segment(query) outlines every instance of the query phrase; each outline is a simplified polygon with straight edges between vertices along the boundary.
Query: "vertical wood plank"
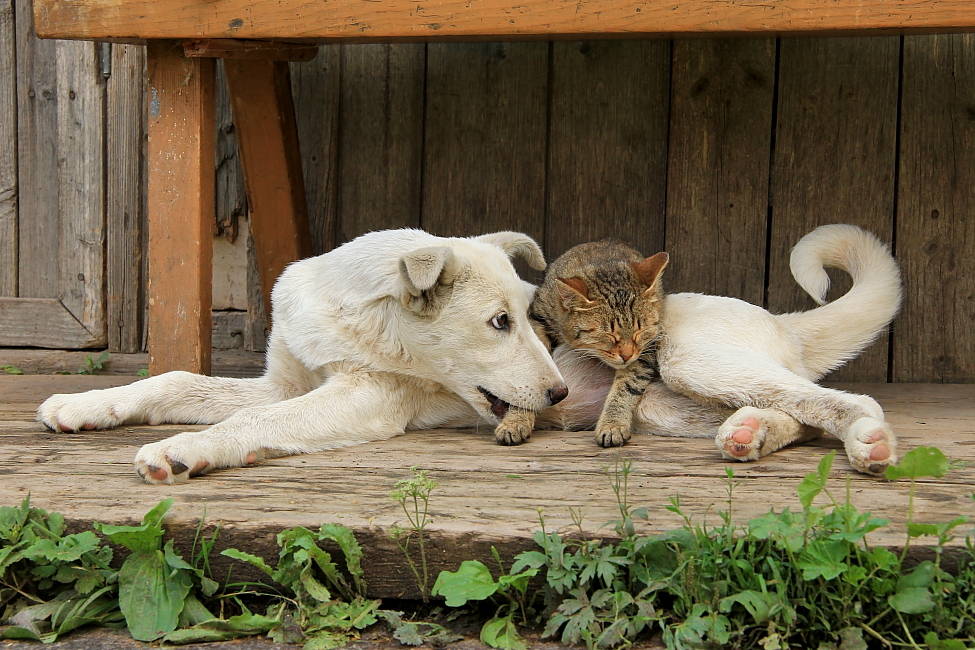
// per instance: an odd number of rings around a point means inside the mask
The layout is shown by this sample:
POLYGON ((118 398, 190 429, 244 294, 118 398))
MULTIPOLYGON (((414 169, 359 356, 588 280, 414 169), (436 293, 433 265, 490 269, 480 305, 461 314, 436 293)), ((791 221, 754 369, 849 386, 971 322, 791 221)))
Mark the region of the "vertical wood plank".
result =
POLYGON ((246 218, 248 207, 243 172, 239 155, 238 139, 222 60, 218 60, 216 70, 215 94, 217 129, 216 176, 216 223, 218 236, 222 235, 232 242, 236 239, 240 226, 239 219, 246 218))
POLYGON ((59 260, 63 260, 61 264, 59 295, 62 303, 92 335, 102 345, 107 339, 105 323, 105 275, 104 271, 105 229, 104 153, 105 141, 105 86, 100 74, 96 44, 87 42, 58 41, 56 49, 57 65, 59 73, 57 106, 58 122, 57 142, 58 152, 58 213, 60 217, 59 260))
POLYGON ((544 43, 505 43, 439 44, 428 45, 422 227, 441 236, 470 235, 499 230, 513 230, 527 233, 541 241, 544 226, 545 138, 548 45, 544 43))
POLYGON ((348 45, 343 47, 341 156, 339 186, 338 243, 348 241, 363 233, 378 229, 419 226, 421 197, 420 176, 423 141, 423 125, 425 46, 421 44, 381 45, 348 45))
POLYGON ((320 254, 335 247, 336 238, 340 84, 341 80, 341 45, 322 45, 317 57, 313 61, 291 64, 292 86, 299 142, 301 143, 302 165, 307 202, 313 254, 320 254))
POLYGON ((975 68, 975 35, 905 36, 904 55, 900 166, 897 219, 897 254, 903 270, 906 291, 904 311, 894 327, 893 377, 895 381, 975 382, 975 254, 975 68))
POLYGON ((288 63, 262 60, 226 59, 224 63, 238 137, 250 209, 250 227, 254 242, 266 310, 270 311, 270 295, 274 283, 287 264, 307 256, 310 251, 310 243, 306 201, 302 173, 288 63))
POLYGON ((607 237, 622 239, 646 254, 663 249, 670 63, 670 42, 661 40, 645 41, 602 41, 564 42, 554 43, 550 138, 548 162, 548 207, 545 252, 551 260, 576 243, 607 237))
POLYGON ((24 1, 16 4, 18 132, 18 234, 19 256, 18 295, 22 297, 52 297, 58 295, 59 287, 58 261, 51 253, 58 248, 52 240, 60 230, 58 207, 58 189, 56 181, 58 152, 56 41, 36 39, 33 29, 32 2, 24 1))
POLYGON ((107 83, 106 212, 107 247, 106 252, 107 291, 106 302, 109 351, 140 352, 143 314, 141 297, 144 285, 142 273, 143 255, 142 237, 145 226, 145 214, 143 208, 143 162, 145 75, 145 46, 114 44, 112 48, 112 74, 107 83))
MULTIPOLYGON (((796 285, 788 266, 789 253, 799 238, 821 224, 850 223, 865 227, 886 242, 891 241, 894 200, 895 153, 899 55, 899 37, 877 38, 842 38, 782 39, 781 46, 779 100, 772 183, 773 206, 767 307, 775 313, 809 309, 815 305, 796 285)), ((885 381, 887 376, 888 338, 886 333, 859 357, 829 377, 838 381, 885 381)), ((850 286, 845 274, 839 274, 831 297, 839 296, 850 286)))
POLYGON ((692 39, 673 42, 672 92, 667 189, 666 248, 672 252, 665 285, 672 291, 688 291, 736 297, 760 305, 764 297, 765 246, 768 205, 769 156, 771 135, 776 51, 774 39, 692 39))
POLYGON ((17 82, 15 18, 12 0, 0 0, 0 296, 17 296, 17 254, 17 82))
POLYGON ((152 42, 147 47, 148 93, 148 119, 149 341, 149 369, 152 374, 179 369, 208 374, 211 366, 211 313, 212 247, 214 208, 214 63, 212 59, 185 59, 180 45, 169 42, 152 42))

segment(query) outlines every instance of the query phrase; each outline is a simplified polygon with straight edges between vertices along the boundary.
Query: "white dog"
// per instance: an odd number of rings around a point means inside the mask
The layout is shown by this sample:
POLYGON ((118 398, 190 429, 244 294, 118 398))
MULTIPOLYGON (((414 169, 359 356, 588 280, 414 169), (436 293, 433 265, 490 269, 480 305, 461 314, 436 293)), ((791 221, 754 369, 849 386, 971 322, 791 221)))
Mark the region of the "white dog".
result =
MULTIPOLYGON (((175 371, 117 388, 50 397, 38 408, 38 419, 53 430, 72 431, 139 422, 213 424, 203 431, 183 433, 142 447, 136 455, 136 470, 149 483, 173 483, 216 468, 252 464, 264 456, 312 452, 392 437, 406 430, 497 423, 511 405, 542 412, 540 424, 589 429, 597 418, 612 375, 610 369, 560 349, 554 356, 570 386, 533 332, 526 314, 534 288, 518 278, 508 256, 521 256, 536 270, 545 266, 540 248, 527 235, 506 232, 470 238, 440 238, 414 229, 369 233, 324 255, 294 263, 282 274, 273 291, 273 327, 268 344, 266 373, 257 379, 213 378, 175 371)), ((792 252, 792 274, 821 305, 829 285, 823 265, 845 269, 854 278, 853 288, 840 299, 811 311, 777 316, 740 300, 695 294, 673 294, 667 298, 659 355, 663 383, 651 386, 637 411, 635 429, 665 435, 716 435, 717 446, 729 459, 752 460, 824 430, 842 440, 854 468, 874 475, 896 460, 896 441, 879 405, 871 398, 821 387, 814 382, 861 351, 892 320, 900 301, 899 272, 881 242, 856 227, 825 226, 804 237, 792 252)))

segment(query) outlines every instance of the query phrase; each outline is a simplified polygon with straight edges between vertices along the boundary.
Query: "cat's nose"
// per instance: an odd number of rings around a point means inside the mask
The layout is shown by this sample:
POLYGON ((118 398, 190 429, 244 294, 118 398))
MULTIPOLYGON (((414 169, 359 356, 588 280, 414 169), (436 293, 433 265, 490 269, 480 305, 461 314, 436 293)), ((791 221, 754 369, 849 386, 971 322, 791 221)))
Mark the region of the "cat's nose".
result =
POLYGON ((560 402, 566 398, 569 392, 568 387, 563 384, 547 390, 547 394, 550 405, 554 405, 560 402))
POLYGON ((624 343, 619 346, 618 353, 623 362, 626 362, 637 354, 637 348, 635 344, 629 343, 624 343))

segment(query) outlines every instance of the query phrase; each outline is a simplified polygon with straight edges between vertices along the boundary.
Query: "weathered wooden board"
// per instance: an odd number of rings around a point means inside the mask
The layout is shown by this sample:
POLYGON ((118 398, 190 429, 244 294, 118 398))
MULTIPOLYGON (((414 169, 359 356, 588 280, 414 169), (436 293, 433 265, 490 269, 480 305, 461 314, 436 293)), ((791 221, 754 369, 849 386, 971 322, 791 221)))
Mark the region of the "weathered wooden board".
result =
POLYGON ((0 0, 0 296, 17 296, 18 245, 17 240, 17 89, 15 19, 12 0, 0 0))
POLYGON ((337 241, 341 243, 373 230, 401 227, 418 227, 420 222, 421 180, 423 141, 424 82, 426 66, 426 46, 419 44, 386 45, 388 44, 342 47, 342 56, 340 196, 337 241))
POLYGON ((185 59, 178 43, 151 43, 147 49, 148 88, 149 180, 148 188, 149 206, 149 328, 150 370, 153 374, 178 369, 209 373, 211 349, 211 298, 214 197, 214 61, 210 59, 185 59))
POLYGON ((307 201, 313 253, 320 254, 336 246, 338 156, 339 146, 339 111, 341 68, 341 48, 337 45, 321 47, 317 57, 309 62, 291 64, 292 86, 307 201))
POLYGON ((429 44, 427 65, 422 228, 442 236, 464 236, 499 230, 516 230, 541 238, 544 227, 545 129, 548 74, 548 44, 539 43, 482 43, 474 44, 429 44))
MULTIPOLYGON (((98 358, 99 351, 72 351, 33 349, 0 348, 0 365, 11 365, 21 369, 26 375, 50 375, 58 373, 75 373, 86 366, 87 357, 98 358)), ((264 354, 236 349, 234 350, 214 350, 212 368, 215 376, 246 377, 254 377, 262 375, 264 370, 264 354)), ((125 375, 131 378, 148 367, 148 354, 141 353, 110 353, 99 375, 125 375)))
MULTIPOLYGON (((60 224, 58 241, 60 268, 58 296, 65 307, 91 334, 90 347, 106 345, 107 341, 105 314, 105 225, 104 220, 105 198, 104 180, 105 116, 105 86, 99 70, 96 45, 91 43, 59 42, 56 48, 58 74, 57 105, 58 128, 57 137, 58 160, 57 175, 58 212, 60 224)), ((48 232, 46 236, 50 239, 56 233, 48 232)))
POLYGON ((733 0, 685 0, 677 4, 660 0, 580 0, 576 2, 485 0, 474 3, 464 0, 438 0, 420 5, 405 1, 377 3, 367 0, 335 0, 326 4, 309 0, 230 0, 205 4, 192 0, 171 0, 167 2, 100 0, 39 0, 36 12, 40 35, 55 38, 328 38, 367 41, 410 39, 434 40, 466 37, 621 36, 770 32, 956 30, 975 29, 975 20, 970 3, 960 0, 945 0, 935 3, 922 0, 844 0, 826 3, 815 0, 797 0, 787 3, 744 3, 733 0))
POLYGON ((585 41, 554 44, 548 154, 547 211, 545 253, 552 260, 574 244, 610 236, 627 242, 648 255, 664 248, 664 209, 666 186, 667 132, 669 116, 670 43, 665 41, 585 41))
POLYGON ((288 63, 281 61, 267 61, 243 59, 226 59, 224 63, 248 197, 250 223, 266 310, 270 313, 270 294, 276 280, 287 265, 310 254, 309 228, 288 63))
POLYGON ((54 348, 89 348, 103 346, 104 338, 97 337, 79 321, 58 298, 46 298, 0 297, 0 338, 6 346, 24 346, 54 348))
MULTIPOLYGON (((899 38, 871 39, 786 39, 781 42, 780 80, 771 195, 772 205, 767 307, 775 313, 809 309, 815 304, 796 284, 788 267, 789 253, 800 237, 819 225, 831 223, 850 223, 862 226, 887 242, 891 242, 895 194, 896 144, 899 38)), ((887 375, 888 340, 886 333, 862 355, 832 376, 835 380, 886 381, 887 375)), ((838 296, 850 286, 846 274, 837 274, 838 281, 831 297, 838 296)))
POLYGON ((760 306, 764 298, 770 143, 771 139, 776 47, 774 39, 700 39, 674 41, 667 181, 666 246, 671 255, 664 285, 673 291, 689 291, 736 297, 760 306))
POLYGON ((975 94, 975 37, 967 36, 912 37, 905 39, 899 188, 897 218, 897 252, 907 288, 904 313, 896 323, 893 353, 893 376, 895 381, 911 381, 921 376, 930 381, 975 382, 975 258, 975 94))
POLYGON ((29 2, 16 4, 18 135, 18 242, 19 250, 18 297, 51 298, 59 294, 59 274, 52 271, 61 260, 52 259, 51 251, 57 249, 56 239, 60 230, 58 207, 58 184, 51 181, 57 177, 58 149, 56 43, 37 39, 33 34, 34 27, 29 2))
POLYGON ((142 275, 144 252, 142 242, 145 229, 143 155, 145 124, 145 47, 117 44, 112 46, 111 76, 106 83, 107 100, 106 113, 106 259, 106 312, 108 347, 111 351, 136 352, 141 350, 144 282, 142 275))
MULTIPOLYGON (((650 507, 649 533, 678 526, 678 518, 665 510, 669 497, 680 493, 682 507, 697 521, 717 522, 715 511, 725 505, 725 467, 710 440, 639 437, 620 450, 597 448, 588 432, 538 432, 530 443, 516 448, 496 446, 490 429, 419 431, 379 443, 269 461, 252 468, 221 471, 179 486, 155 487, 141 484, 130 463, 138 446, 181 430, 178 426, 123 427, 113 431, 55 435, 33 421, 33 409, 47 394, 116 385, 126 379, 95 377, 0 377, 0 475, 0 504, 18 503, 29 491, 34 505, 63 512, 74 522, 134 522, 158 500, 169 496, 177 500, 167 525, 180 539, 192 539, 193 528, 205 510, 208 523, 221 525, 220 542, 270 557, 276 554, 272 538, 282 527, 337 522, 352 527, 366 550, 364 565, 371 593, 377 596, 413 596, 417 591, 389 534, 391 526, 404 523, 404 515, 387 495, 396 481, 408 476, 411 465, 426 469, 440 483, 431 500, 431 571, 455 567, 463 558, 488 558, 492 544, 507 555, 530 546, 541 508, 549 530, 568 530, 570 506, 582 510, 586 532, 606 535, 603 524, 617 515, 607 472, 620 457, 634 461, 630 492, 633 503, 650 507)), ((885 407, 906 449, 919 443, 936 444, 955 459, 975 461, 975 386, 880 385, 857 388, 875 395, 885 407)), ((734 505, 735 521, 742 522, 775 507, 796 506, 795 489, 802 475, 813 470, 825 451, 839 447, 833 440, 781 451, 756 463, 732 465, 738 478, 734 505)), ((871 534, 873 544, 902 544, 908 486, 852 474, 841 452, 832 472, 838 491, 849 476, 852 502, 894 522, 894 527, 871 534)), ((971 463, 941 479, 919 481, 915 508, 924 521, 944 521, 959 515, 975 515, 975 506, 968 494, 975 479, 975 466, 971 463)))

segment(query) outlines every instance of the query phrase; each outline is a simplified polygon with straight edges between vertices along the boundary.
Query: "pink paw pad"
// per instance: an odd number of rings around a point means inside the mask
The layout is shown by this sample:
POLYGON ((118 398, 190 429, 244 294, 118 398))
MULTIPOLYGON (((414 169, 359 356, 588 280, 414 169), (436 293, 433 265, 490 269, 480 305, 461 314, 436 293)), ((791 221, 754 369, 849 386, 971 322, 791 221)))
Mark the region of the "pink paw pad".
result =
POLYGON ((732 434, 730 438, 734 444, 730 444, 726 445, 726 449, 729 454, 738 457, 746 456, 750 451, 748 446, 753 442, 755 434, 760 427, 759 421, 753 417, 749 417, 744 419, 740 424, 740 428, 736 429, 732 434))

